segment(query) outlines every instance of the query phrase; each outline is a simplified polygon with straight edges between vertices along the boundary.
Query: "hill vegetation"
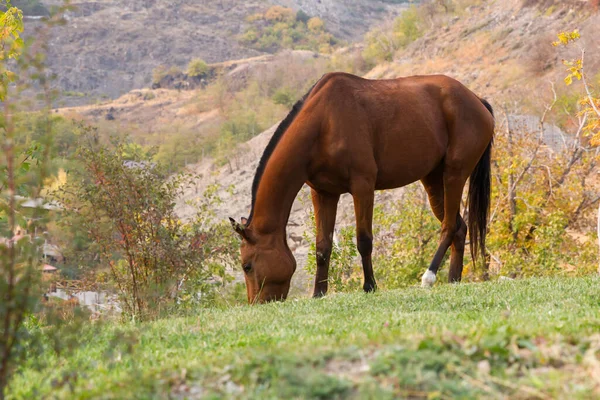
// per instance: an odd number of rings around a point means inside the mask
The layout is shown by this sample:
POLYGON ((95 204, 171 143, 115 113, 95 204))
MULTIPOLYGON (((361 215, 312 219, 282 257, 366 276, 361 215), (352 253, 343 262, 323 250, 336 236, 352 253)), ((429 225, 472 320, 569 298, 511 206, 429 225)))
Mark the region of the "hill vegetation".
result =
POLYGON ((252 24, 240 38, 241 42, 247 46, 260 50, 270 52, 275 52, 283 48, 316 51, 322 53, 330 53, 337 42, 334 36, 326 31, 324 21, 318 17, 311 17, 301 10, 296 12, 293 9, 274 5, 263 14, 259 13, 249 16, 246 20, 252 24))

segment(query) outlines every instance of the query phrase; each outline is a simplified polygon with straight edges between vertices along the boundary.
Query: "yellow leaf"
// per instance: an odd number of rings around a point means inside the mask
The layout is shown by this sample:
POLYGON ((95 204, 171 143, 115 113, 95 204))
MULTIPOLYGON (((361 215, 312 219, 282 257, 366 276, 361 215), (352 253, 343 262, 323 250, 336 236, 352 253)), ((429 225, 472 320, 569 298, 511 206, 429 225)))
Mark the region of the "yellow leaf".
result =
POLYGON ((572 84, 572 75, 568 75, 564 80, 567 86, 572 84))

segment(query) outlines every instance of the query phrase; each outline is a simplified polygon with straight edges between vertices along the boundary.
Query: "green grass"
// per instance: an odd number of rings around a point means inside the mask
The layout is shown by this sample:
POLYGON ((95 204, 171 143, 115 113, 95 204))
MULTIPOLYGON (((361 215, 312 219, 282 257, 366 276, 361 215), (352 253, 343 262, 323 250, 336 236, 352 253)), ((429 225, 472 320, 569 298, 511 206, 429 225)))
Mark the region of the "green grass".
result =
POLYGON ((52 393, 60 398, 360 398, 574 398, 598 398, 600 386, 600 278, 544 279, 440 286, 430 290, 415 288, 371 294, 358 293, 334 295, 319 300, 303 299, 268 305, 199 310, 195 316, 167 319, 145 324, 104 324, 79 334, 85 345, 67 358, 48 357, 46 368, 27 368, 14 382, 8 398, 40 398, 52 393))

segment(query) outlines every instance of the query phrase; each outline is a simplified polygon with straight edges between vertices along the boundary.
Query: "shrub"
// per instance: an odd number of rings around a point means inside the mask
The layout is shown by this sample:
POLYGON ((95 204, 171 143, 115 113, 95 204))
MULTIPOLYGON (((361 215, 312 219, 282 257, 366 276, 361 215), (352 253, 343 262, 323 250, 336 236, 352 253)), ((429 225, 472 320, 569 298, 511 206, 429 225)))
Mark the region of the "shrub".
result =
POLYGON ((102 260, 109 267, 112 280, 118 290, 125 315, 141 320, 157 317, 174 306, 181 291, 189 281, 196 282, 195 290, 205 295, 212 290, 208 280, 216 277, 227 279, 224 270, 214 271, 209 266, 210 251, 206 246, 209 241, 194 242, 198 236, 209 233, 197 231, 208 219, 192 225, 181 223, 174 211, 175 201, 189 178, 183 175, 168 178, 160 165, 151 160, 151 154, 135 151, 122 140, 114 139, 111 145, 100 144, 93 132, 89 131, 78 152, 78 156, 85 170, 70 177, 68 186, 61 190, 60 199, 69 213, 80 220, 85 232, 98 244, 98 250, 102 260))
POLYGON ((306 24, 311 18, 307 13, 300 9, 296 14, 296 20, 298 21, 306 24))
POLYGON ((283 105, 289 108, 292 107, 296 100, 295 94, 288 88, 282 88, 277 90, 273 96, 272 99, 275 104, 283 105))
POLYGON ((159 66, 153 69, 152 76, 152 83, 157 84, 168 75, 168 71, 167 67, 163 65, 159 65, 159 66))
POLYGON ((401 16, 394 20, 393 24, 375 29, 367 33, 365 37, 365 48, 363 54, 365 59, 372 65, 380 61, 391 61, 395 53, 400 49, 405 47, 422 36, 424 32, 423 23, 419 14, 419 10, 414 6, 403 12, 401 16))
POLYGON ((187 75, 192 78, 206 75, 209 69, 208 64, 201 59, 197 58, 191 60, 187 68, 187 75))
MULTIPOLYGON (((437 247, 439 236, 440 224, 431 211, 427 196, 424 189, 418 183, 404 188, 401 199, 391 204, 382 205, 375 208, 374 213, 374 230, 375 242, 373 256, 373 263, 376 267, 376 272, 379 286, 389 288, 398 288, 413 285, 419 282, 419 278, 427 268, 437 247)), ((439 274, 442 278, 446 272, 442 269, 439 274)))
POLYGON ((295 14, 293 9, 281 6, 276 5, 269 8, 264 15, 265 19, 269 21, 283 22, 287 22, 295 20, 295 14))
POLYGON ((400 17, 395 20, 393 30, 398 44, 401 48, 406 46, 419 38, 423 35, 423 31, 422 22, 419 15, 418 10, 414 5, 403 13, 400 17))
POLYGON ((307 25, 308 29, 314 33, 318 33, 323 31, 325 27, 325 24, 323 20, 317 17, 312 17, 307 23, 307 25))

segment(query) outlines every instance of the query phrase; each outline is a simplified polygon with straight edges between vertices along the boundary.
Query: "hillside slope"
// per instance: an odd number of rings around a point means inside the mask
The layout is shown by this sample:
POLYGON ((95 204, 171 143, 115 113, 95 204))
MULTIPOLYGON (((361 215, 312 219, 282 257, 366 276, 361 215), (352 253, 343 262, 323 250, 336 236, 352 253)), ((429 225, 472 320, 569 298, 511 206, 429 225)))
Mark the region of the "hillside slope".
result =
MULTIPOLYGON (((80 96, 66 98, 67 104, 80 104, 91 99, 106 97, 115 98, 131 90, 150 86, 152 82, 152 70, 160 65, 176 66, 184 70, 191 58, 201 58, 210 63, 256 56, 262 53, 239 44, 237 37, 246 27, 245 17, 260 12, 264 12, 270 5, 280 4, 303 10, 314 16, 321 16, 325 21, 329 30, 343 39, 351 41, 358 40, 372 25, 397 14, 405 6, 401 4, 391 4, 383 0, 346 2, 339 0, 274 0, 270 1, 206 0, 199 1, 187 0, 168 1, 160 0, 133 2, 109 0, 99 0, 94 2, 73 2, 76 11, 66 13, 68 22, 64 27, 56 28, 50 47, 50 67, 57 75, 57 83, 63 91, 74 92, 80 96)), ((46 5, 57 4, 56 0, 45 0, 46 5)))
POLYGON ((446 74, 459 80, 476 93, 495 103, 516 102, 532 111, 542 111, 553 97, 549 82, 561 82, 565 75, 565 68, 561 62, 563 58, 580 56, 576 47, 567 52, 551 45, 559 32, 579 29, 582 35, 581 45, 587 49, 586 68, 591 72, 600 70, 600 42, 597 37, 600 24, 600 13, 596 13, 582 1, 551 1, 543 2, 516 0, 508 0, 500 2, 480 2, 467 8, 463 14, 453 17, 434 29, 427 30, 422 37, 397 54, 392 62, 382 63, 368 73, 366 77, 376 79, 422 74, 446 74), (527 3, 539 4, 537 6, 523 6, 527 3))
POLYGON ((598 278, 576 279, 555 278, 440 286, 430 290, 415 288, 371 294, 357 293, 330 296, 317 300, 306 299, 251 307, 247 306, 198 310, 186 318, 168 318, 150 323, 113 326, 98 324, 78 334, 84 344, 79 351, 56 358, 53 352, 45 356, 43 369, 37 363, 27 367, 18 375, 9 391, 9 399, 49 397, 68 398, 157 398, 186 399, 217 398, 246 399, 284 398, 318 399, 353 398, 391 399, 396 398, 425 399, 472 398, 493 399, 547 399, 558 398, 591 399, 600 397, 599 350, 598 278), (61 377, 69 383, 60 385, 61 377))

